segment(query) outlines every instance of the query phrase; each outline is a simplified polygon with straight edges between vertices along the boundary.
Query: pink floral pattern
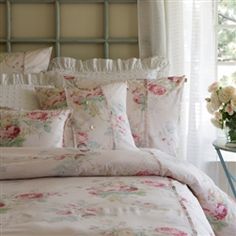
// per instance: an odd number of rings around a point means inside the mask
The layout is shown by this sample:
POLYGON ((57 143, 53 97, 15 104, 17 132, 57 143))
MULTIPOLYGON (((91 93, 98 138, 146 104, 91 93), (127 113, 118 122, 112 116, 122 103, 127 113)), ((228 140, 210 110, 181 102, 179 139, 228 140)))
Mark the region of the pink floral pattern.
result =
POLYGON ((116 83, 87 89, 81 88, 68 88, 66 89, 68 104, 71 109, 73 109, 73 115, 72 119, 74 124, 73 129, 76 147, 84 150, 99 149, 126 149, 135 148, 134 140, 131 133, 128 119, 126 113, 126 93, 127 87, 126 83, 116 83))
POLYGON ((167 236, 188 236, 189 234, 185 232, 184 232, 181 230, 175 229, 177 228, 163 227, 159 227, 161 228, 156 228, 156 232, 165 234, 167 236))
MULTIPOLYGON (((53 223, 54 227, 50 228, 50 233, 56 234, 59 226, 59 230, 70 230, 72 226, 77 234, 98 235, 118 235, 124 233, 149 236, 154 235, 185 236, 195 235, 213 236, 215 232, 219 236, 234 236, 236 228, 236 203, 218 188, 209 177, 192 165, 180 160, 171 157, 156 149, 134 150, 94 150, 90 152, 83 152, 76 149, 19 149, 5 148, 0 157, 1 168, 0 177, 4 186, 4 193, 0 197, 0 214, 3 214, 3 230, 15 229, 16 222, 25 225, 23 234, 27 236, 28 225, 34 225, 41 222, 53 223), (18 179, 29 178, 19 182, 18 179), (54 178, 58 175, 62 178, 54 178), (75 230, 74 225, 78 226, 75 230)), ((47 232, 46 224, 42 229, 47 232)))
POLYGON ((172 155, 176 155, 178 145, 177 132, 179 125, 181 97, 183 86, 185 80, 185 76, 174 76, 153 80, 128 80, 128 87, 129 85, 127 104, 127 111, 133 136, 137 147, 144 147, 157 148, 172 155))
POLYGON ((165 94, 167 91, 168 90, 164 87, 160 85, 150 82, 149 84, 148 82, 148 91, 149 91, 155 95, 156 95, 160 96, 165 94))
POLYGON ((211 209, 207 209, 207 207, 205 210, 213 219, 217 221, 221 221, 224 220, 227 215, 228 211, 227 206, 226 208, 225 204, 221 203, 217 203, 215 207, 211 209))
POLYGON ((70 111, 42 111, 40 110, 30 111, 1 110, 0 113, 1 117, 0 124, 0 147, 6 147, 39 146, 62 146, 63 144, 64 125, 69 115, 70 111))
POLYGON ((36 89, 36 94, 39 100, 40 105, 41 109, 47 110, 48 109, 59 109, 66 108, 67 106, 65 90, 62 88, 63 89, 57 88, 38 87, 36 89))

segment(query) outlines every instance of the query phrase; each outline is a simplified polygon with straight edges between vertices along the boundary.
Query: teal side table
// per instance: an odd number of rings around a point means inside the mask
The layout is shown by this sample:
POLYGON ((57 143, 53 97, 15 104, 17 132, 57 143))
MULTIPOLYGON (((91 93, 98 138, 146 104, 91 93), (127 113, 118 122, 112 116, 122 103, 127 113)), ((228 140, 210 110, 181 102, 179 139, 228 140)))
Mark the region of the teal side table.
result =
MULTIPOLYGON (((216 151, 221 162, 221 164, 223 168, 229 184, 235 198, 236 198, 236 190, 235 186, 236 180, 236 176, 233 175, 229 170, 226 164, 221 151, 223 150, 224 151, 232 152, 236 153, 236 147, 229 147, 225 146, 225 141, 223 140, 217 140, 213 142, 213 145, 216 150, 216 151)), ((235 159, 236 161, 236 158, 235 159)))

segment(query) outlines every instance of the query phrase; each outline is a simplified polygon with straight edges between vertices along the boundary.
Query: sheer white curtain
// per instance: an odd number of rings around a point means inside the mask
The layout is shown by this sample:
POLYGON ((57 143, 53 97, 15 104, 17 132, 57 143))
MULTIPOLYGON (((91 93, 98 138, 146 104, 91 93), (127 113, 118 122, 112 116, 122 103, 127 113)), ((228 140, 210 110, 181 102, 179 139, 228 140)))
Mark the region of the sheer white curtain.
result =
POLYGON ((216 59, 215 55, 216 51, 215 30, 215 11, 214 0, 138 0, 139 48, 140 46, 140 56, 143 57, 158 55, 166 56, 170 61, 169 72, 170 75, 186 75, 188 79, 186 86, 183 102, 184 103, 182 133, 180 134, 182 150, 178 158, 183 158, 188 160, 203 170, 208 174, 218 183, 216 162, 217 157, 214 149, 212 143, 216 137, 216 130, 210 122, 210 116, 207 112, 204 98, 208 95, 207 89, 210 83, 216 80, 216 59))

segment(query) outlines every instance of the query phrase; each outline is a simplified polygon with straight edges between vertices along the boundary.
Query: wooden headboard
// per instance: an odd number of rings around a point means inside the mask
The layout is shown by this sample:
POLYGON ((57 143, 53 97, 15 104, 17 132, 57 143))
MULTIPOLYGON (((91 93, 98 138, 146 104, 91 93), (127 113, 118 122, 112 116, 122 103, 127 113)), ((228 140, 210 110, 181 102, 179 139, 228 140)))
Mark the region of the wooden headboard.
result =
POLYGON ((137 3, 137 0, 0 0, 0 52, 6 52, 23 51, 48 46, 54 46, 53 56, 71 56, 76 58, 85 59, 94 57, 107 58, 119 58, 138 57, 137 3))

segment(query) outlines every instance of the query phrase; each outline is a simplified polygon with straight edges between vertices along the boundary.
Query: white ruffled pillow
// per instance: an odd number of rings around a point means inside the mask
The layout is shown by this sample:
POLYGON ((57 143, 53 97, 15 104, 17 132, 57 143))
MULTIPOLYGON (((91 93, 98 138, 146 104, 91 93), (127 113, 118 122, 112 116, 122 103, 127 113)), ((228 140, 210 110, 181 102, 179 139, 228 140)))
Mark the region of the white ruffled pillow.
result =
POLYGON ((63 147, 63 141, 64 127, 67 120, 71 112, 70 110, 58 110, 44 111, 40 110, 28 111, 2 110, 0 110, 0 147, 63 147))
POLYGON ((98 79, 102 79, 115 80, 119 79, 123 80, 134 79, 155 79, 166 75, 166 71, 168 62, 165 58, 156 56, 148 58, 141 59, 137 58, 123 59, 104 59, 96 58, 84 61, 75 59, 70 57, 60 57, 52 59, 52 60, 49 66, 49 70, 57 71, 61 72, 65 75, 77 75, 81 78, 98 79))
POLYGON ((50 60, 52 49, 52 47, 47 47, 49 48, 44 48, 31 51, 24 52, 6 53, 1 53, 0 56, 0 73, 38 73, 42 71, 47 71, 50 60))

